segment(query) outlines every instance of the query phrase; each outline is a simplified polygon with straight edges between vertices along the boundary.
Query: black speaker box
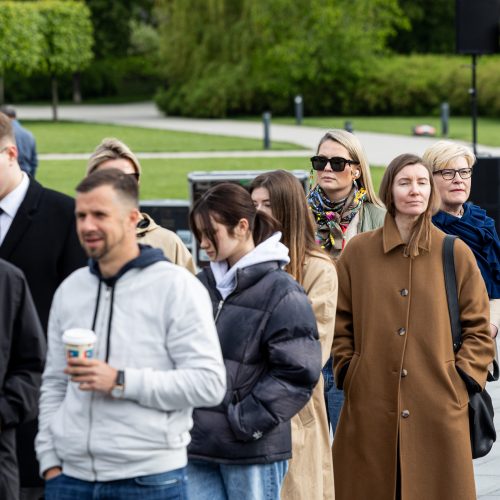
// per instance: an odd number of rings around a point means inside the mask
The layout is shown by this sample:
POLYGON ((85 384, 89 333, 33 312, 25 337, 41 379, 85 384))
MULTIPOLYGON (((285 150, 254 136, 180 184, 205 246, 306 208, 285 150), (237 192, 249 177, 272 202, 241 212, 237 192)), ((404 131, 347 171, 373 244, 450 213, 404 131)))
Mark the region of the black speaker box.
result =
MULTIPOLYGON (((210 188, 220 183, 227 182, 233 182, 248 188, 255 177, 265 172, 262 170, 253 170, 251 171, 223 171, 201 172, 192 172, 188 174, 188 180, 190 188, 190 199, 192 206, 210 188)), ((209 259, 205 252, 201 249, 193 237, 192 253, 196 264, 201 268, 209 265, 209 259)), ((308 172, 304 170, 290 170, 304 187, 305 194, 308 190, 308 172)))
POLYGON ((473 203, 486 210, 487 214, 495 220, 497 232, 500 233, 500 157, 478 157, 473 170, 470 199, 473 203))
POLYGON ((163 199, 159 200, 141 200, 140 205, 140 210, 151 216, 157 224, 174 232, 178 235, 190 251, 192 251, 192 245, 193 241, 192 234, 189 227, 189 216, 190 204, 188 200, 182 200, 163 199))
POLYGON ((491 54, 499 51, 500 0, 456 0, 456 51, 461 54, 491 54))

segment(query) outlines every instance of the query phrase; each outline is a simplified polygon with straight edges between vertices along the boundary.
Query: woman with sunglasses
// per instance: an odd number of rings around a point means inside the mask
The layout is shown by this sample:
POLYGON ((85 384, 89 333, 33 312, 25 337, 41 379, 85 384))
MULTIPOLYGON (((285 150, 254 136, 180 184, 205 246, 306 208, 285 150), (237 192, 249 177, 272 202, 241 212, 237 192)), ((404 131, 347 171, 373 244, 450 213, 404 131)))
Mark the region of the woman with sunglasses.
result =
POLYGON ((445 234, 432 224, 431 218, 440 205, 431 170, 419 156, 404 154, 395 158, 386 169, 380 187, 380 195, 388 211, 382 228, 358 236, 351 241, 337 263, 339 286, 333 353, 336 383, 344 389, 345 399, 333 445, 333 458, 336 500, 476 500, 469 426, 468 393, 480 391, 486 382, 488 365, 493 357, 493 342, 489 334, 487 293, 472 252, 459 238, 453 243, 459 315, 462 329, 462 346, 454 354, 443 267, 443 245, 445 234))
POLYGON ((425 151, 423 158, 432 168, 435 182, 441 198, 440 210, 433 218, 433 223, 446 233, 456 235, 468 245, 474 254, 485 283, 490 301, 490 328, 492 337, 496 338, 500 322, 500 242, 495 227, 495 223, 493 219, 487 216, 485 211, 467 200, 470 194, 472 169, 476 159, 473 153, 467 147, 448 141, 439 141, 425 151))
MULTIPOLYGON (((323 365, 330 356, 334 328, 338 282, 335 267, 328 255, 320 249, 315 240, 315 226, 305 199, 303 187, 293 174, 282 169, 258 175, 250 185, 250 192, 256 208, 276 218, 281 225, 283 234, 282 242, 289 250, 290 261, 284 269, 302 285, 309 299, 316 317, 321 348, 323 365)), ((308 404, 291 420, 292 434, 292 457, 284 483, 281 496, 282 500, 321 500, 334 498, 332 459, 330 446, 329 431, 325 403, 323 381, 321 377, 308 404)))
POLYGON ((227 395, 218 407, 196 409, 193 415, 194 425, 188 450, 188 491, 190 500, 249 500, 260 499, 279 500, 281 487, 291 455, 291 419, 309 400, 320 375, 321 353, 314 313, 302 288, 282 267, 289 263, 288 250, 280 241, 279 223, 267 214, 256 210, 248 191, 236 184, 222 183, 205 192, 192 208, 189 221, 194 234, 212 262, 197 276, 208 290, 213 303, 215 320, 227 373, 227 395))
MULTIPOLYGON (((316 156, 312 157, 311 184, 312 186, 313 171, 317 171, 317 184, 310 192, 307 199, 316 223, 316 238, 321 247, 335 260, 339 258, 342 251, 349 240, 357 234, 372 230, 382 226, 384 221, 385 209, 375 193, 367 160, 360 142, 352 133, 338 129, 334 129, 327 132, 320 140, 316 156)), ((323 370, 325 381, 325 396, 327 403, 328 416, 334 434, 343 402, 343 392, 335 387, 331 365, 333 360, 330 358, 323 370)))

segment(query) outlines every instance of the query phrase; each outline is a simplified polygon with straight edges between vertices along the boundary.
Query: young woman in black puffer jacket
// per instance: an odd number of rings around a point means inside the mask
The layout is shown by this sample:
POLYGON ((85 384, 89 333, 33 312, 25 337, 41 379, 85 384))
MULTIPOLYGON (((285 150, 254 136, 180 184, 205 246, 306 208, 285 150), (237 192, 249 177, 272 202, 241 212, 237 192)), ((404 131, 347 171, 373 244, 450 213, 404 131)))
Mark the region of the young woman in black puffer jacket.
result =
POLYGON ((281 486, 287 470, 287 461, 291 456, 291 439, 290 420, 308 401, 321 372, 321 354, 315 317, 304 291, 282 267, 289 262, 287 248, 279 242, 278 223, 266 214, 256 211, 249 193, 240 185, 226 183, 218 185, 206 192, 194 206, 190 215, 191 228, 211 262, 198 276, 211 295, 216 323, 227 372, 227 393, 223 402, 215 408, 195 409, 192 441, 189 447, 188 485, 189 499, 279 499, 281 486))

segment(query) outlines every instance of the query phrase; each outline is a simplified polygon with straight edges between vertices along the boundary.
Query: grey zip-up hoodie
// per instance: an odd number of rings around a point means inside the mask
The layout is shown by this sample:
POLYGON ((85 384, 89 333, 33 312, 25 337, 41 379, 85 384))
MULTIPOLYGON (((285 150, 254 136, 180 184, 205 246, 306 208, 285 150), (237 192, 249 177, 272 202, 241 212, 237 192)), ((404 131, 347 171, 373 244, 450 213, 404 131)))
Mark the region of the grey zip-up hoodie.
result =
POLYGON ((219 404, 225 393, 226 376, 212 314, 212 307, 206 290, 197 279, 184 269, 166 261, 159 250, 142 246, 140 257, 130 262, 111 280, 103 280, 95 263, 76 271, 63 282, 55 294, 51 310, 48 331, 49 347, 40 400, 39 432, 36 439, 36 448, 41 474, 50 467, 62 466, 64 474, 87 481, 109 481, 163 472, 185 466, 187 462, 186 447, 190 440, 191 416, 193 407, 213 406, 219 404), (105 393, 81 391, 63 372, 66 364, 62 335, 65 330, 78 327, 89 328, 93 325, 97 337, 94 357, 107 361, 113 368, 125 370, 125 391, 123 399, 114 399, 105 393))

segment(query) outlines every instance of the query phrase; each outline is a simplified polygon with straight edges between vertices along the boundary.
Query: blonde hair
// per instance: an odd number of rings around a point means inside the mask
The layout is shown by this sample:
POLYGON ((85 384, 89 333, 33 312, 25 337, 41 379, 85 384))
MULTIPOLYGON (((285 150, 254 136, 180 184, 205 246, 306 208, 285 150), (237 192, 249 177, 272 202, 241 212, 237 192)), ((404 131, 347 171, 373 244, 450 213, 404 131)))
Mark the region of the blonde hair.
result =
POLYGON ((128 146, 116 138, 105 138, 96 148, 90 157, 88 161, 86 174, 87 176, 93 172, 103 163, 110 160, 121 159, 129 160, 132 164, 136 172, 140 177, 141 173, 141 166, 138 159, 132 152, 128 146))
POLYGON ((360 167, 360 176, 357 180, 361 187, 365 188, 367 192, 367 201, 379 206, 383 207, 383 206, 374 189, 368 161, 363 148, 358 138, 353 134, 341 129, 332 129, 327 131, 325 135, 321 139, 318 145, 317 154, 322 144, 330 140, 336 142, 346 148, 352 160, 358 162, 360 167))
POLYGON ((448 168, 451 162, 457 158, 464 157, 470 169, 475 164, 476 158, 472 151, 467 147, 463 145, 449 141, 440 140, 426 150, 422 158, 429 166, 433 172, 448 168))

